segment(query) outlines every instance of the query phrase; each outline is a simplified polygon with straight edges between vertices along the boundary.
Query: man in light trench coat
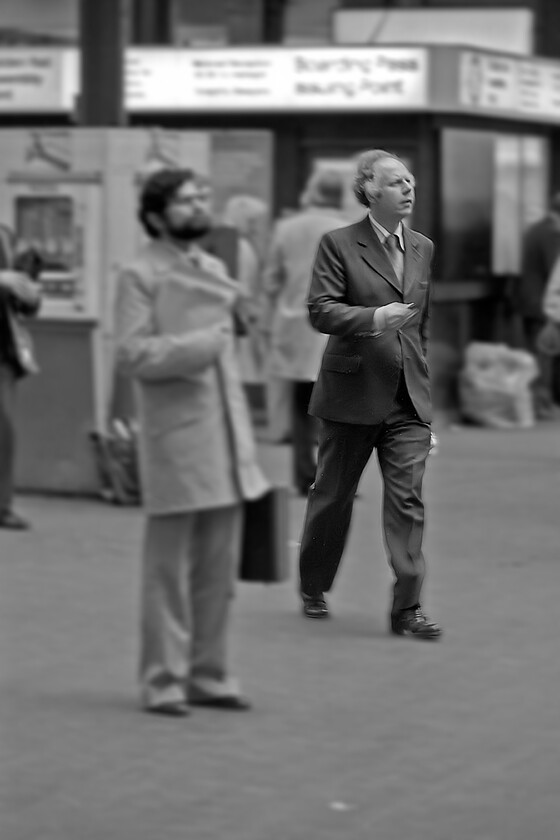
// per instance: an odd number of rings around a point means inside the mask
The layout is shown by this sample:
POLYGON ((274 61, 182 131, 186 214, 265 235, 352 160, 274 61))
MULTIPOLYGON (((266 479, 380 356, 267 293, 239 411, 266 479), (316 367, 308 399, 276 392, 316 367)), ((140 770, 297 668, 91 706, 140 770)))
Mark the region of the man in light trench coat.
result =
POLYGON ((119 279, 116 304, 116 359, 118 368, 136 382, 140 428, 140 463, 146 521, 143 548, 140 659, 141 704, 149 712, 185 717, 193 704, 241 711, 250 707, 227 668, 226 643, 230 602, 240 554, 243 500, 257 498, 269 488, 257 464, 250 417, 236 359, 232 316, 240 295, 239 285, 228 276, 223 263, 203 250, 197 242, 211 227, 208 186, 194 172, 180 169, 158 171, 145 182, 140 199, 139 218, 151 240, 119 279))

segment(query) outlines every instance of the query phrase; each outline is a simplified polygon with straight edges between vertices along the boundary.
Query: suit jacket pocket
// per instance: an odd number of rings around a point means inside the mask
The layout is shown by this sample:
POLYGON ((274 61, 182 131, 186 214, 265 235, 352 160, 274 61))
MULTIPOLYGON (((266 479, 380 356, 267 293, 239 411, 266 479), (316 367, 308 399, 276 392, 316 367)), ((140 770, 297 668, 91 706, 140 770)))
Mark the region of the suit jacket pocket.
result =
POLYGON ((346 356, 330 354, 325 354, 323 358, 322 369, 342 373, 356 373, 360 367, 362 360, 360 356, 346 356))

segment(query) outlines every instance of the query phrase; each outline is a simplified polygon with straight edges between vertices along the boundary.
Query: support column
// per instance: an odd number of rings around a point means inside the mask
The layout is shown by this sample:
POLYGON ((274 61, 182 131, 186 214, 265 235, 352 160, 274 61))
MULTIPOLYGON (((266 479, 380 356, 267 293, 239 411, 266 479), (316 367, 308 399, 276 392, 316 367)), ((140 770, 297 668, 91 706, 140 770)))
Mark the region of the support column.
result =
POLYGON ((174 0, 133 0, 132 19, 132 39, 133 43, 141 45, 169 44, 173 43, 173 21, 175 6, 174 0))
POLYGON ((80 72, 81 90, 78 111, 78 121, 80 125, 105 127, 125 125, 127 120, 124 105, 124 60, 125 50, 129 40, 131 0, 80 0, 80 27, 81 67, 80 72))

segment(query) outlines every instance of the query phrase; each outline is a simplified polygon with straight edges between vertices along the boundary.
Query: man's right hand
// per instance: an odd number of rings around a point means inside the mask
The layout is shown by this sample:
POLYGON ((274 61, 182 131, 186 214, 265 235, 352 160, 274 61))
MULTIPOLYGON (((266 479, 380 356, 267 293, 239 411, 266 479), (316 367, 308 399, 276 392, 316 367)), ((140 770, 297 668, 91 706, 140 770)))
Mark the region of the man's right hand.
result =
POLYGON ((396 330, 400 328, 413 317, 415 316, 418 310, 414 304, 408 304, 397 302, 394 302, 377 308, 374 315, 374 329, 377 331, 392 330, 396 330))

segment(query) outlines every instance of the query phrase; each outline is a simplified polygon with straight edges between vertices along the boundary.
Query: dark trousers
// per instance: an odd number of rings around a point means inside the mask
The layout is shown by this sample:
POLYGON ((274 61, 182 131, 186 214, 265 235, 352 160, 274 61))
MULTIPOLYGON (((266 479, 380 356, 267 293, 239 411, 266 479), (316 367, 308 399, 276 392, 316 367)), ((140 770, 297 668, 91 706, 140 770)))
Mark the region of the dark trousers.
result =
POLYGON ((15 446, 15 430, 14 426, 15 406, 15 387, 16 379, 11 367, 0 363, 0 513, 11 509, 13 490, 13 477, 15 446))
POLYGON ((331 590, 349 533, 354 498, 360 478, 375 447, 384 485, 383 523, 388 559, 395 576, 391 613, 412 607, 419 603, 425 568, 422 546, 424 515, 422 484, 430 442, 430 426, 420 421, 409 398, 403 381, 390 414, 378 425, 356 425, 323 420, 320 425, 318 459, 315 486, 310 490, 301 545, 300 566, 301 591, 311 595, 331 590))
POLYGON ((306 493, 308 489, 315 479, 316 467, 315 450, 318 434, 318 420, 308 414, 309 403, 314 383, 305 381, 294 381, 292 391, 292 450, 294 483, 299 490, 306 493))

